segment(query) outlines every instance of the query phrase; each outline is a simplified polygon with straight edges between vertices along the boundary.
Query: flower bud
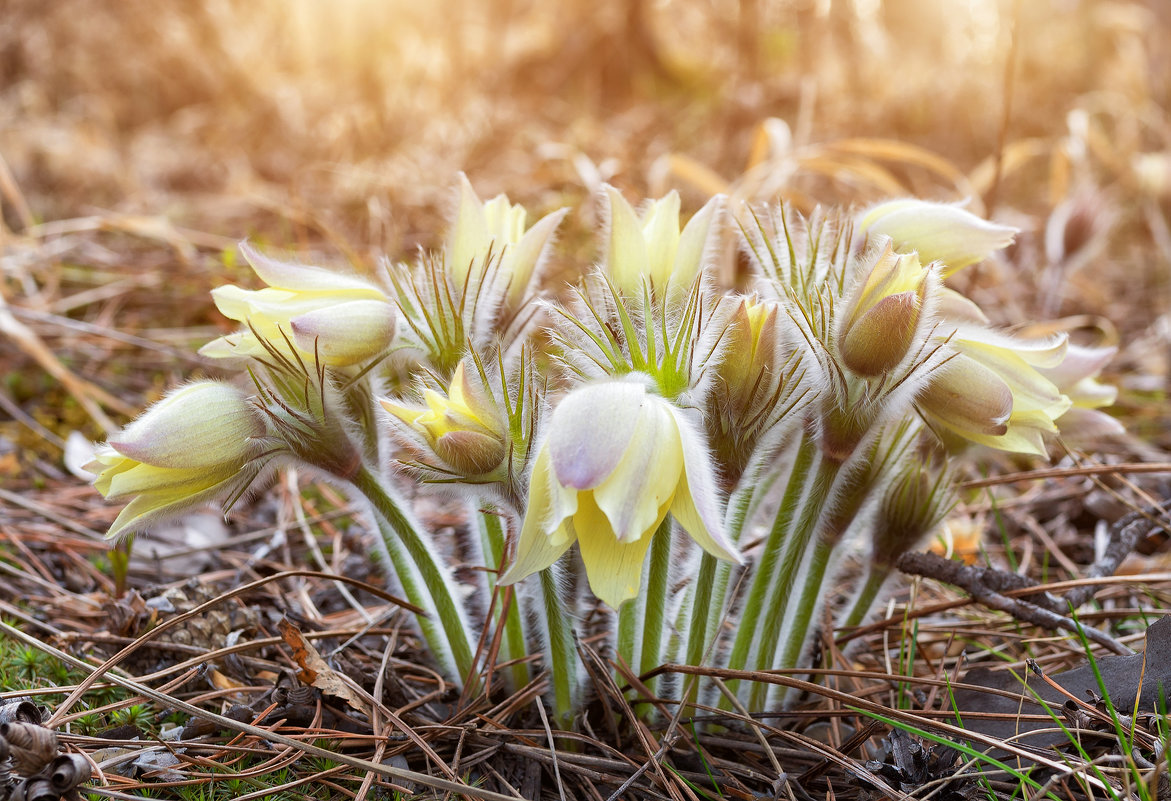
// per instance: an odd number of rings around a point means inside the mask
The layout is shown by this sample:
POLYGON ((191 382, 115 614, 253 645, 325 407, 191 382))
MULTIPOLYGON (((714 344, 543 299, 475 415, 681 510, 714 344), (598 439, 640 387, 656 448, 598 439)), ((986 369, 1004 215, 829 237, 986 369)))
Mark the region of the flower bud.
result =
POLYGON ((916 254, 895 255, 888 243, 864 281, 852 292, 838 336, 838 348, 846 367, 861 376, 874 377, 890 371, 902 361, 914 341, 928 287, 929 270, 922 267, 916 254))
POLYGON ((426 408, 401 404, 385 399, 380 401, 385 409, 421 437, 439 459, 463 477, 476 477, 491 473, 503 463, 507 455, 506 432, 507 428, 490 396, 479 385, 468 380, 464 363, 460 362, 455 371, 446 396, 429 389, 423 391, 426 408))
POLYGON ((108 500, 134 496, 112 525, 108 537, 143 529, 196 505, 230 495, 238 477, 255 452, 254 440, 264 435, 266 427, 259 414, 242 392, 225 383, 206 381, 180 387, 158 402, 96 453, 88 469, 97 474, 94 485, 108 500))
POLYGON ((966 327, 950 333, 947 345, 958 353, 933 374, 931 383, 918 399, 919 408, 932 420, 967 440, 1002 450, 1045 456, 1044 435, 1058 432, 1054 422, 1070 409, 1071 402, 1041 370, 1061 363, 1068 345, 1064 336, 1042 341, 1018 339, 986 329, 966 327))
POLYGON ((897 252, 903 253, 915 251, 923 263, 938 261, 943 263, 943 278, 964 267, 982 261, 993 252, 1010 245, 1018 229, 986 221, 957 205, 931 202, 915 199, 900 199, 885 202, 872 207, 860 215, 858 229, 872 237, 882 235, 890 237, 897 252))

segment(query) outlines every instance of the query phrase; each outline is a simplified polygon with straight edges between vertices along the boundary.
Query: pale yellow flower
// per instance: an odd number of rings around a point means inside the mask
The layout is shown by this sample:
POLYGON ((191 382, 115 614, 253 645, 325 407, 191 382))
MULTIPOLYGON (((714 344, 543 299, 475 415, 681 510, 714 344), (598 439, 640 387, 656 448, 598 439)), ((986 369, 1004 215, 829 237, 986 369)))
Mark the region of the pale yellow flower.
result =
POLYGON ((882 235, 890 238, 897 253, 917 252, 921 262, 925 264, 936 261, 943 263, 942 274, 945 278, 962 268, 986 259, 992 253, 1010 245, 1019 229, 986 221, 956 204, 947 204, 908 198, 884 202, 863 211, 858 219, 858 229, 871 237, 882 235))
POLYGON ((609 230, 605 248, 605 269, 620 291, 629 297, 641 297, 645 280, 664 298, 674 299, 688 292, 703 266, 710 233, 722 201, 722 196, 715 197, 696 213, 681 232, 679 225, 680 197, 674 190, 662 198, 649 203, 641 215, 637 214, 619 191, 607 185, 606 192, 609 203, 609 230))
POLYGON ((608 381, 579 387, 564 397, 549 418, 547 436, 535 459, 530 479, 529 500, 513 563, 500 579, 502 584, 513 583, 550 565, 577 541, 591 589, 598 598, 615 608, 638 594, 642 567, 652 535, 669 512, 701 547, 716 557, 738 562, 740 557, 724 531, 711 459, 696 429, 673 405, 635 381, 608 381))
POLYGON ((180 387, 167 395, 98 451, 87 469, 96 474, 95 487, 109 500, 133 498, 118 516, 107 535, 112 537, 141 530, 191 507, 230 495, 255 450, 253 440, 265 434, 265 423, 241 391, 221 382, 205 381, 180 387))
POLYGON ((986 329, 965 326, 953 332, 947 345, 957 353, 933 374, 931 382, 916 402, 928 420, 969 441, 1007 451, 1046 456, 1044 436, 1058 432, 1055 421, 1070 409, 1072 401, 1041 371, 1059 366, 1066 355, 1067 341, 1065 336, 1042 340, 1022 340, 986 329))
POLYGON ((385 352, 396 332, 395 308, 390 298, 377 284, 360 276, 308 265, 280 262, 263 255, 245 243, 240 248, 256 273, 269 286, 259 290, 246 290, 233 285, 221 286, 211 292, 218 309, 228 318, 245 323, 246 328, 207 344, 199 352, 206 357, 230 359, 267 357, 267 353, 258 336, 280 350, 287 351, 286 338, 306 357, 318 357, 326 365, 341 367, 367 362, 385 352))
POLYGON ((384 398, 379 403, 393 416, 404 423, 424 440, 437 457, 458 472, 468 477, 480 476, 491 472, 501 465, 508 453, 505 438, 507 427, 496 406, 478 383, 468 381, 464 362, 459 362, 445 396, 431 389, 424 389, 425 407, 404 404, 384 398))
POLYGON ((483 271, 489 255, 498 265, 492 279, 500 288, 507 305, 515 308, 522 302, 552 240, 553 234, 568 211, 563 209, 550 213, 526 230, 527 211, 519 204, 512 204, 504 194, 482 203, 464 174, 460 173, 460 198, 456 218, 451 230, 444 255, 446 267, 458 286, 463 287, 472 270, 483 271))

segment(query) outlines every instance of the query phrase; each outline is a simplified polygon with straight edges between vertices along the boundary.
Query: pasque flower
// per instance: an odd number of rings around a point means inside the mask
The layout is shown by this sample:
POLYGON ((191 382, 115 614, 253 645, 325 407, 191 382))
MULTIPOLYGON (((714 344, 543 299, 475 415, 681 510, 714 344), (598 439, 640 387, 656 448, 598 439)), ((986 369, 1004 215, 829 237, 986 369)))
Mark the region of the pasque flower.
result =
POLYGON ((515 308, 522 301, 556 229, 569 209, 564 209, 548 214, 526 231, 527 211, 519 204, 512 204, 503 193, 486 202, 481 202, 467 178, 460 173, 460 197, 457 215, 449 237, 444 257, 447 268, 459 286, 463 286, 472 270, 485 270, 485 259, 499 260, 494 280, 508 283, 504 292, 507 305, 515 308))
POLYGON ((305 355, 318 358, 327 365, 341 367, 367 362, 385 352, 396 332, 395 308, 387 294, 374 282, 360 276, 314 266, 273 260, 245 243, 240 248, 256 273, 269 286, 259 290, 246 290, 233 285, 221 286, 211 292, 215 305, 227 318, 246 323, 245 329, 213 341, 199 350, 202 355, 214 358, 266 357, 266 350, 257 337, 285 351, 286 337, 305 355))
POLYGON ((858 229, 871 237, 882 235, 890 237, 897 252, 904 253, 915 251, 923 264, 935 261, 943 262, 943 276, 947 277, 962 268, 985 259, 993 252, 1009 245, 1017 232, 1016 228, 989 222, 955 204, 948 204, 908 198, 884 202, 865 210, 858 218, 858 229))
POLYGON ((649 204, 641 215, 637 214, 619 191, 607 185, 610 216, 608 238, 605 244, 605 270, 622 293, 635 297, 642 295, 644 279, 664 298, 677 298, 688 291, 701 269, 709 237, 722 197, 715 197, 696 213, 681 232, 679 225, 680 197, 675 191, 649 204))
POLYGON ((1058 432, 1055 421, 1070 409, 1072 402, 1042 371, 1060 366, 1066 354, 1067 342, 1065 337, 1037 340, 1024 340, 979 327, 962 326, 951 334, 947 345, 957 352, 946 364, 936 370, 928 387, 918 398, 919 409, 931 421, 969 441, 1006 451, 1045 456, 1044 435, 1058 432))
POLYGON ((425 406, 409 405, 386 399, 379 401, 384 409, 424 439, 436 456, 455 471, 467 477, 483 476, 499 467, 507 455, 506 441, 507 423, 480 383, 468 380, 464 362, 459 362, 445 395, 430 389, 423 389, 425 406))
POLYGON ((528 504, 513 563, 500 579, 502 584, 513 583, 550 565, 577 541, 591 588, 596 596, 615 609, 638 593, 643 562, 653 533, 669 512, 699 546, 716 557, 738 562, 740 557, 724 532, 710 457, 696 429, 669 401, 650 393, 640 381, 604 381, 579 387, 565 396, 550 415, 547 436, 535 459, 530 481, 528 504))
POLYGON ((246 469, 257 449, 254 440, 263 436, 266 429, 263 419, 242 392, 229 385, 211 380, 182 386, 168 394, 99 450, 87 468, 98 475, 93 484, 107 499, 133 498, 114 522, 107 536, 114 537, 143 529, 198 504, 214 501, 242 490, 256 473, 246 469))

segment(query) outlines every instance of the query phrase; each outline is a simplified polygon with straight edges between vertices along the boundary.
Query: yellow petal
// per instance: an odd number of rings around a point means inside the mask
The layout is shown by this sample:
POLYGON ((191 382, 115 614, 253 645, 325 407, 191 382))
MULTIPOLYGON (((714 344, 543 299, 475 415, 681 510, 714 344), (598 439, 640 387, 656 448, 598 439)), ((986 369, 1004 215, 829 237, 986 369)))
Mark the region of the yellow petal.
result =
POLYGON ((593 594, 616 610, 623 602, 636 596, 639 590, 643 563, 651 541, 651 535, 665 514, 651 527, 651 533, 630 543, 618 542, 605 516, 588 493, 581 493, 578 513, 573 517, 582 559, 593 594))

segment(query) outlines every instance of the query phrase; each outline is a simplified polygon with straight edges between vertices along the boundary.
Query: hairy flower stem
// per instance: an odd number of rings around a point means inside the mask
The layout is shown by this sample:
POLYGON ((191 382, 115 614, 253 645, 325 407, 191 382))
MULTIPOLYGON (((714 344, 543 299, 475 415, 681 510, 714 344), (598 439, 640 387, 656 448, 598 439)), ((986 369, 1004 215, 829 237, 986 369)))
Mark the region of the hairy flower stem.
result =
MULTIPOLYGON (((798 497, 799 514, 794 518, 792 509, 779 511, 777 522, 768 536, 783 539, 780 558, 776 562, 775 571, 765 589, 762 618, 752 621, 756 633, 754 657, 750 669, 767 670, 778 667, 773 663, 782 628, 787 617, 791 615, 790 603, 797 574, 818 522, 825 508, 841 463, 820 453, 815 444, 803 442, 802 447, 810 445, 815 449, 812 462, 804 472, 803 490, 798 497)), ((763 684, 753 684, 748 709, 762 709, 770 686, 763 684)), ((795 470, 792 478, 799 478, 795 470)), ((741 621, 742 632, 745 624, 741 621)))
MULTIPOLYGON (((685 664, 697 666, 703 664, 704 658, 716 636, 723 615, 732 565, 705 552, 701 556, 689 609, 683 610, 680 620, 685 622, 687 627, 687 637, 684 655, 685 664)), ((728 533, 731 541, 738 545, 755 494, 754 485, 740 485, 729 500, 728 521, 728 533)), ((697 680, 689 682, 685 703, 693 705, 698 698, 699 684, 697 680)))
POLYGON ((652 535, 649 556, 644 565, 640 592, 635 598, 622 605, 618 613, 617 654, 636 675, 660 665, 668 585, 671 538, 671 517, 667 516, 652 535))
POLYGON ((353 484, 371 504, 393 567, 409 601, 423 608, 426 614, 416 616, 418 623, 428 644, 445 672, 462 687, 466 682, 473 690, 480 680, 474 670, 474 649, 465 615, 457 602, 457 585, 450 573, 441 566, 436 555, 422 538, 376 475, 363 464, 352 479, 353 484))
MULTIPOLYGON (((772 527, 767 538, 756 569, 752 577, 727 665, 730 669, 745 669, 754 645, 761 633, 761 615, 775 582, 775 575, 785 569, 778 563, 807 481, 809 470, 817 453, 816 444, 810 436, 803 436, 798 446, 784 494, 772 527)), ((735 682, 729 682, 729 689, 735 692, 735 682)))
POLYGON ((486 574, 488 597, 493 599, 493 607, 488 615, 492 624, 498 631, 503 626, 503 635, 498 656, 501 662, 513 662, 509 670, 512 691, 525 687, 531 679, 529 664, 523 659, 527 655, 525 625, 525 617, 518 608, 518 601, 512 587, 501 589, 496 586, 497 571, 502 567, 505 539, 503 520, 495 510, 490 507, 476 514, 480 534, 483 559, 482 564, 489 568, 486 574))
POLYGON ((848 628, 860 625, 872 608, 881 591, 892 571, 891 566, 872 563, 868 566, 866 578, 859 591, 849 612, 839 626, 848 628))
POLYGON ((559 728, 569 731, 580 700, 579 661, 573 630, 571 606, 562 595, 556 573, 559 568, 555 565, 540 571, 540 578, 542 606, 539 616, 544 627, 547 663, 553 688, 554 718, 559 728))

